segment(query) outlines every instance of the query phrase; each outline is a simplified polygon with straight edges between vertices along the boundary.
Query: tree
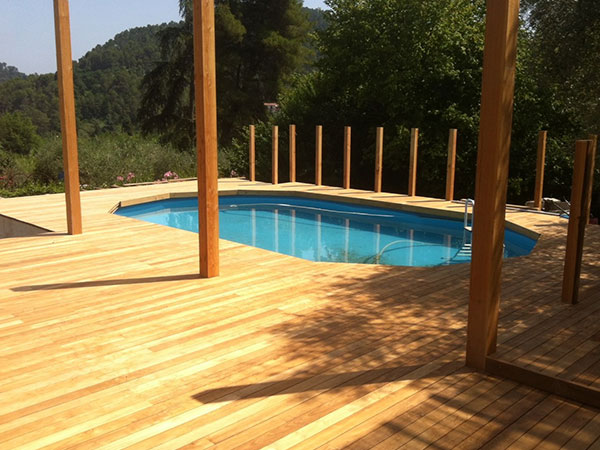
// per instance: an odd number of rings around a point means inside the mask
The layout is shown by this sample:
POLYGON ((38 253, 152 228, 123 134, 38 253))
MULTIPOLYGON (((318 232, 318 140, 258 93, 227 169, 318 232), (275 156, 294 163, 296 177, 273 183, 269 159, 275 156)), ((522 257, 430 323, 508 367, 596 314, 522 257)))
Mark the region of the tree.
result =
POLYGON ((35 128, 30 119, 21 113, 6 113, 0 116, 0 148, 11 153, 25 155, 29 153, 40 145, 41 139, 37 133, 35 128))
POLYGON ((555 97, 579 120, 586 131, 598 133, 600 128, 600 6, 597 0, 525 0, 524 6, 527 12, 528 24, 531 30, 534 49, 538 57, 536 74, 538 82, 554 92, 555 97))
POLYGON ((0 83, 16 78, 24 78, 27 76, 20 72, 17 68, 13 66, 8 66, 5 62, 0 62, 0 83))
MULTIPOLYGON (((330 10, 325 12, 328 25, 319 35, 319 50, 322 56, 318 64, 318 72, 299 79, 295 87, 282 97, 283 121, 297 123, 301 135, 310 136, 308 141, 298 145, 310 148, 314 124, 323 124, 325 134, 324 173, 329 175, 329 184, 340 184, 342 154, 342 126, 353 126, 353 152, 363 154, 353 164, 355 173, 368 173, 369 177, 353 177, 356 187, 372 188, 373 153, 375 126, 386 127, 385 166, 392 176, 383 177, 388 189, 405 189, 406 176, 403 168, 407 166, 410 128, 416 127, 421 130, 420 160, 428 170, 420 172, 420 193, 433 195, 440 178, 444 178, 446 145, 449 128, 460 128, 460 158, 473 160, 476 148, 482 61, 484 2, 467 0, 329 0, 330 10)), ((464 192, 472 186, 474 166, 462 165, 457 182, 464 192)), ((307 162, 311 156, 310 151, 306 153, 307 162)))
MULTIPOLYGON (((304 45, 309 29, 309 23, 299 0, 216 0, 215 5, 218 110, 220 141, 227 142, 238 133, 243 125, 265 117, 264 102, 275 100, 280 90, 294 71, 305 61, 307 49, 304 45)), ((163 60, 144 78, 143 87, 144 92, 140 112, 143 129, 146 133, 159 132, 164 140, 184 149, 192 147, 194 142, 193 45, 191 0, 180 0, 180 6, 183 22, 168 27, 160 33, 163 60)))

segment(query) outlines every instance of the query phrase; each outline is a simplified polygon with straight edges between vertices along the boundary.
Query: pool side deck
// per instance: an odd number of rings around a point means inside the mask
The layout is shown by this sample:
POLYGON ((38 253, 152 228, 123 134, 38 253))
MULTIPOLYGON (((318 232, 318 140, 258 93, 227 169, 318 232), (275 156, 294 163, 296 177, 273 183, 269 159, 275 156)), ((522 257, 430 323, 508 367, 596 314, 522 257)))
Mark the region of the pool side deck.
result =
MULTIPOLYGON (((432 448, 600 448, 600 410, 519 383, 502 376, 474 372, 464 367, 469 265, 417 268, 314 263, 222 240, 220 245, 221 277, 205 280, 197 278, 198 235, 107 213, 120 202, 194 192, 194 181, 82 192, 84 235, 67 236, 63 194, 0 200, 0 228, 22 231, 25 236, 0 240, 0 448, 112 449, 129 448, 352 448, 359 449, 432 448), (2 215, 39 227, 20 225, 2 215)), ((566 222, 551 216, 509 210, 507 219, 542 235, 532 255, 504 262, 498 354, 494 355, 511 377, 518 368, 600 390, 600 227, 588 226, 579 306, 560 304, 566 222)), ((300 184, 269 185, 236 179, 220 180, 220 190, 301 191, 461 212, 464 206, 435 199, 300 184)))

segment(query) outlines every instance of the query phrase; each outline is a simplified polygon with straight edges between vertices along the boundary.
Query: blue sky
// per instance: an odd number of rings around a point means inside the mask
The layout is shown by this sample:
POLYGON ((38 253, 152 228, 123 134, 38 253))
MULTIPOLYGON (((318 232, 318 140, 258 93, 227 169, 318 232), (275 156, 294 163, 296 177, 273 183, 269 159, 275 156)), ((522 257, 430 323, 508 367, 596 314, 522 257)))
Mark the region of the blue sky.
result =
MULTIPOLYGON (((0 61, 16 67, 23 73, 40 73, 55 72, 56 66, 53 14, 53 0, 0 0, 0 61)), ((178 0, 70 0, 71 28, 73 59, 76 60, 97 45, 105 42, 119 32, 129 28, 178 20, 178 0)), ((305 0, 304 5, 310 7, 325 7, 323 0, 305 0)))

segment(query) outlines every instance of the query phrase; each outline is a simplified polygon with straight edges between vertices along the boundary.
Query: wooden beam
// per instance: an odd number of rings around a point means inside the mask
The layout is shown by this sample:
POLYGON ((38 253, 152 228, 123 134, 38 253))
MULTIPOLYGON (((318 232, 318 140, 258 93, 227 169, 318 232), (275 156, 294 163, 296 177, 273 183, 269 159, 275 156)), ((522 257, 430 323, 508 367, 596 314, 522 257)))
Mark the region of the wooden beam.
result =
POLYGON ((567 238, 562 291, 562 302, 570 304, 578 304, 579 288, 585 228, 589 220, 588 198, 591 194, 591 185, 593 181, 594 154, 593 141, 589 140, 584 140, 576 142, 575 156, 567 238))
POLYGON ((343 185, 344 189, 350 189, 351 165, 351 127, 346 126, 344 132, 344 176, 343 185))
POLYGON ((450 129, 449 136, 448 147, 447 171, 445 201, 452 201, 454 198, 455 172, 456 160, 457 129, 450 129))
POLYGON ((290 182, 296 182, 296 125, 290 125, 289 128, 289 176, 290 182))
POLYGON ((322 126, 316 126, 316 141, 315 146, 316 144, 315 159, 315 184, 319 187, 322 183, 322 126))
POLYGON ((519 8, 519 0, 507 0, 501 1, 487 0, 487 8, 479 136, 475 199, 470 292, 467 331, 466 362, 469 367, 485 371, 486 357, 496 349, 501 272, 502 266, 508 167, 512 123, 519 8))
POLYGON ((375 165, 375 173, 374 192, 382 192, 382 174, 383 152, 384 127, 378 127, 376 133, 376 142, 375 165))
POLYGON ((250 124, 249 131, 249 181, 255 182, 255 126, 250 124))
POLYGON ((273 126, 272 133, 272 184, 278 184, 278 138, 279 140, 278 126, 273 126))
POLYGON ((193 9, 195 88, 196 134, 198 175, 199 246, 200 276, 204 278, 219 276, 219 247, 218 186, 217 145, 217 115, 214 16, 214 0, 194 0, 193 9))
POLYGON ((70 27, 69 5, 68 0, 54 0, 55 37, 56 43, 58 86, 63 156, 67 225, 68 233, 74 235, 82 233, 82 221, 81 210, 77 136, 73 76, 70 27))
POLYGON ((544 173, 545 163, 546 149, 547 137, 547 131, 540 131, 538 137, 537 161, 536 168, 536 177, 534 199, 534 209, 542 210, 544 173))
POLYGON ((597 153, 597 149, 598 135, 590 134, 587 139, 591 141, 591 155, 589 156, 590 166, 588 170, 590 174, 590 178, 588 181, 588 185, 587 200, 585 205, 584 216, 588 219, 588 223, 591 216, 591 205, 593 194, 593 177, 595 172, 595 168, 597 153))
POLYGON ((410 150, 409 174, 408 191, 408 196, 416 196, 416 186, 418 150, 418 144, 419 130, 416 128, 411 129, 410 150))

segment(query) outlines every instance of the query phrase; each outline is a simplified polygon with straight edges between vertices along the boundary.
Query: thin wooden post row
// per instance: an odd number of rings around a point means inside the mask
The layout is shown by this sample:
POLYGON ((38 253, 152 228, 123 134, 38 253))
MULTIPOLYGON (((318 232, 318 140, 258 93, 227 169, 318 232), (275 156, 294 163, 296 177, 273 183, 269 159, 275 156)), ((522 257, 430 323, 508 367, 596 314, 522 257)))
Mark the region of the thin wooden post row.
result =
POLYGON ((408 191, 408 196, 415 196, 416 194, 417 161, 418 146, 419 130, 416 128, 411 129, 410 148, 409 174, 408 191))
POLYGON ((296 125, 290 125, 289 128, 289 176, 290 182, 296 182, 296 125))
POLYGON ((254 125, 250 125, 249 130, 249 181, 253 182, 256 180, 255 173, 255 127, 254 125))
POLYGON ((273 126, 272 133, 272 184, 278 184, 278 138, 279 140, 278 126, 273 126))
POLYGON ((378 127, 376 133, 376 142, 375 165, 375 173, 374 192, 378 193, 382 191, 382 177, 383 155, 383 150, 384 128, 382 127, 378 127))
POLYGON ((478 370, 485 370, 487 356, 494 353, 496 349, 504 234, 509 155, 512 126, 517 40, 519 13, 519 0, 487 1, 485 40, 483 64, 482 89, 475 197, 474 221, 467 333, 466 360, 467 365, 478 370))
POLYGON ((346 126, 344 130, 344 170, 343 189, 350 189, 351 159, 351 127, 346 126))
POLYGON ((199 250, 200 276, 204 278, 219 276, 219 232, 218 207, 217 129, 216 75, 215 56, 214 11, 214 1, 194 0, 193 5, 194 78, 195 86, 196 133, 197 147, 198 173, 199 250))
POLYGON ((315 156, 316 154, 315 163, 315 184, 319 187, 322 183, 322 126, 316 126, 316 147, 315 156))
POLYGON ((448 146, 447 173, 446 182, 445 201, 452 201, 454 198, 455 172, 456 160, 457 129, 450 129, 449 135, 448 146))
POLYGON ((537 160, 536 169, 536 178, 534 194, 534 208, 538 210, 542 210, 543 194, 544 172, 545 166, 545 162, 547 138, 547 131, 539 131, 538 138, 537 160))
POLYGON ((67 225, 68 233, 73 235, 82 233, 82 225, 80 193, 77 135, 74 92, 69 9, 68 0, 54 0, 55 37, 56 43, 59 100, 61 126, 65 190, 67 225))
POLYGON ((577 141, 576 146, 570 209, 563 280, 562 295, 562 301, 571 304, 577 304, 579 287, 585 227, 589 220, 588 199, 591 193, 591 185, 593 181, 594 156, 593 140, 577 141))

